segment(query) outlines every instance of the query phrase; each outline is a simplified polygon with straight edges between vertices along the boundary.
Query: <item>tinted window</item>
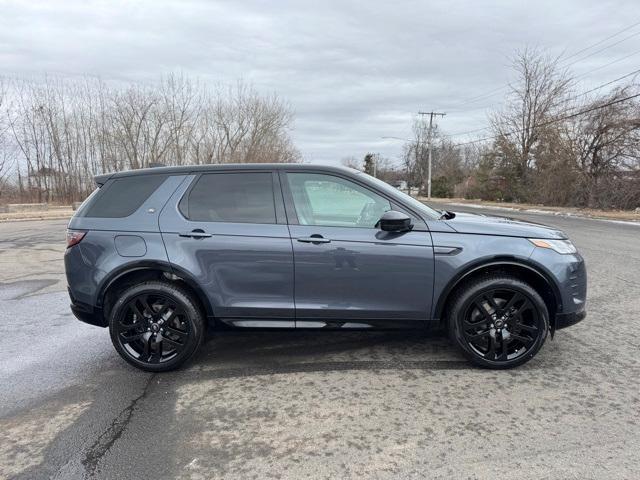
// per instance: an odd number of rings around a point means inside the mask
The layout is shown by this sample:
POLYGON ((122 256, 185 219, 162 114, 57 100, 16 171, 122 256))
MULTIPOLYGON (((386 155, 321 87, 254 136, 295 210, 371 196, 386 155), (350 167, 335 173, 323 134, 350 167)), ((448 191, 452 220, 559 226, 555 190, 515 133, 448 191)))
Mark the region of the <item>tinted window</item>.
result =
POLYGON ((190 192, 187 199, 181 202, 181 210, 186 217, 194 221, 215 222, 250 223, 276 223, 272 174, 266 171, 265 173, 219 173, 202 175, 190 192))
POLYGON ((390 202, 383 197, 353 182, 331 175, 305 173, 288 173, 287 178, 292 193, 299 224, 304 225, 312 225, 373 228, 383 213, 391 209, 390 202))
POLYGON ((102 187, 95 196, 95 199, 87 207, 86 212, 82 216, 91 217, 116 218, 129 216, 135 212, 164 181, 168 177, 165 175, 140 175, 117 179, 102 187))

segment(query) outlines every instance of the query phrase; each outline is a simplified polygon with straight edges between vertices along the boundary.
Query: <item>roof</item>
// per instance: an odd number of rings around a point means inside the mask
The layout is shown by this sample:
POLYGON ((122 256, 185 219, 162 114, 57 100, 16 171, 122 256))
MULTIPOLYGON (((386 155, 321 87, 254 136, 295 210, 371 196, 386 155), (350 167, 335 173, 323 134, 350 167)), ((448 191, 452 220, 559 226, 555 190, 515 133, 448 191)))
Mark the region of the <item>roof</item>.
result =
POLYGON ((102 174, 94 177, 97 184, 102 185, 112 178, 117 178, 134 176, 155 174, 174 175, 182 175, 214 171, 272 170, 307 170, 349 173, 357 173, 358 171, 347 167, 311 164, 279 163, 245 163, 241 164, 213 164, 147 168, 141 169, 122 171, 102 174))

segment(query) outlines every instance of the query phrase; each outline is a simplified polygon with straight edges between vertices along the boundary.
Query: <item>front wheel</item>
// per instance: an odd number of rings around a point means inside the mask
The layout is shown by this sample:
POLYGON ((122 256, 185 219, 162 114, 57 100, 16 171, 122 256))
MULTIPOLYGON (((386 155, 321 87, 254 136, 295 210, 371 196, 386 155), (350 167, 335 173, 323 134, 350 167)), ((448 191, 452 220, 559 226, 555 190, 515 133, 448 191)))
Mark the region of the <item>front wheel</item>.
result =
POLYGON ((497 275, 476 280, 462 287, 453 300, 449 312, 449 335, 471 362, 482 367, 498 369, 511 368, 525 363, 535 356, 545 342, 549 323, 547 307, 540 295, 528 284, 514 277, 503 275, 497 275))
POLYGON ((148 282, 126 289, 111 310, 109 325, 110 334, 114 347, 124 360, 143 370, 158 372, 175 369, 190 359, 202 344, 204 337, 204 321, 202 313, 195 302, 187 292, 180 288, 165 282, 148 282))

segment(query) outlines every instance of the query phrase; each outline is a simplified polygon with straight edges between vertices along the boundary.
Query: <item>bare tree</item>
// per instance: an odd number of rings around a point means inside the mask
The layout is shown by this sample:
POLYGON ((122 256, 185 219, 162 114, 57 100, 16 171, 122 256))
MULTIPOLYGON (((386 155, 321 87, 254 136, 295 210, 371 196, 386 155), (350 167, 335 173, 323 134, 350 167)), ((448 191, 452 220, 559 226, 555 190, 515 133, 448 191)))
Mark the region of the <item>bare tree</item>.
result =
POLYGON ((2 194, 4 190, 5 180, 9 172, 13 165, 15 159, 13 149, 9 141, 10 129, 10 120, 8 116, 7 101, 7 81, 2 77, 0 77, 0 202, 2 199, 2 194))
POLYGON ((637 86, 631 85, 614 90, 608 95, 588 103, 584 109, 587 113, 574 119, 568 131, 573 146, 581 181, 581 192, 585 192, 584 204, 591 207, 606 207, 615 206, 614 198, 619 197, 621 193, 630 197, 623 203, 640 200, 640 192, 634 191, 638 184, 623 181, 635 178, 640 170, 640 102, 633 100, 625 100, 638 90, 637 86), (610 180, 620 179, 617 189, 610 180), (627 192, 620 192, 620 186, 625 190, 634 190, 627 192), (625 189, 624 183, 630 184, 625 189))
POLYGON ((511 184, 512 196, 516 199, 526 200, 526 195, 530 181, 530 170, 534 164, 535 150, 540 141, 542 132, 549 122, 559 116, 565 110, 567 96, 572 80, 568 72, 559 66, 558 59, 547 56, 537 50, 527 49, 517 53, 513 66, 518 79, 511 84, 505 108, 490 115, 490 124, 496 138, 494 145, 503 161, 503 169, 511 184))
POLYGON ((422 118, 415 119, 412 127, 413 137, 409 142, 404 145, 402 159, 409 189, 415 186, 420 193, 426 183, 428 164, 428 126, 422 118))
MULTIPOLYGON (((120 89, 93 78, 86 78, 80 81, 50 77, 41 79, 14 81, 1 91, 0 159, 7 159, 10 152, 15 152, 17 168, 13 179, 24 199, 39 201, 72 201, 85 197, 93 187, 92 176, 98 173, 147 167, 155 163, 170 165, 241 162, 297 162, 301 157, 288 135, 294 117, 289 106, 274 95, 264 96, 242 82, 227 88, 213 88, 182 75, 169 75, 152 84, 132 84, 120 89), (10 108, 4 105, 5 89, 16 101, 10 108)), ((7 160, 0 163, 0 174, 6 172, 7 160)))
POLYGON ((348 156, 341 159, 341 164, 346 167, 358 170, 362 170, 362 163, 354 156, 348 156))

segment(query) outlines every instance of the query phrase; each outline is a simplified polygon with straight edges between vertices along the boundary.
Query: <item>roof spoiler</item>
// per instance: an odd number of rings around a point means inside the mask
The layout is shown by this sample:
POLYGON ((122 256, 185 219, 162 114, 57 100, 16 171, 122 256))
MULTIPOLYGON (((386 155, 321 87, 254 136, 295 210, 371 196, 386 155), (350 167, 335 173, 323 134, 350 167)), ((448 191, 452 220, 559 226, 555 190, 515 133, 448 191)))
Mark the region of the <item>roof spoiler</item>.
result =
MULTIPOLYGON (((107 173, 99 175, 94 176, 94 180, 96 184, 98 187, 102 187, 116 172, 110 172, 112 173, 107 173)), ((165 167, 166 165, 162 163, 156 162, 154 163, 150 163, 147 168, 154 168, 165 167)))
POLYGON ((108 174, 105 174, 94 176, 94 180, 99 189, 101 187, 111 178, 111 176, 114 174, 110 173, 106 173, 108 174))

